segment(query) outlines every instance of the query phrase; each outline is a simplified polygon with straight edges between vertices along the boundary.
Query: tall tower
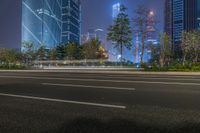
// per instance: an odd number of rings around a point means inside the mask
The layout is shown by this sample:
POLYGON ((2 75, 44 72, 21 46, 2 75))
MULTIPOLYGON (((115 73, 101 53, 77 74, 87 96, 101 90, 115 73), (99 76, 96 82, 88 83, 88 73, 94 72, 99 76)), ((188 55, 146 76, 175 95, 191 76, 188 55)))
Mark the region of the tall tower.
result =
POLYGON ((156 33, 155 25, 156 21, 155 23, 155 13, 152 11, 150 11, 148 16, 147 29, 147 42, 153 43, 155 40, 155 31, 156 33))
POLYGON ((113 11, 112 16, 114 20, 118 15, 120 12, 120 8, 121 4, 119 3, 117 3, 113 5, 112 8, 112 13, 113 11))
POLYGON ((80 43, 81 29, 81 7, 80 0, 59 0, 62 1, 62 43, 65 43, 74 42, 79 44, 80 43))
POLYGON ((43 0, 22 0, 22 41, 32 42, 34 45, 35 49, 39 48, 41 44, 45 44, 46 48, 51 48, 60 43, 61 41, 62 21, 61 14, 62 11, 61 2, 57 1, 43 0))
MULTIPOLYGON (((30 42, 34 44, 34 49, 38 49, 41 45, 43 45, 47 48, 53 48, 62 43, 74 42, 79 43, 80 37, 80 0, 22 0, 22 42, 30 42)), ((22 49, 23 51, 23 46, 22 49)))

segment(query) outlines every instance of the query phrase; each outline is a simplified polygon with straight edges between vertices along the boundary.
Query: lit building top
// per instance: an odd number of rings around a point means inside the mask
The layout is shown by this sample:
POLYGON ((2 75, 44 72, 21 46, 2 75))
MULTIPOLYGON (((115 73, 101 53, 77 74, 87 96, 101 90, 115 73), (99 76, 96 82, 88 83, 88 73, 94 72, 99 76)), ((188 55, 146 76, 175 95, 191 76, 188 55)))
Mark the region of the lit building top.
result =
POLYGON ((114 4, 112 8, 113 12, 112 17, 114 18, 118 17, 117 16, 120 12, 120 8, 121 4, 119 3, 115 3, 117 4, 114 4))

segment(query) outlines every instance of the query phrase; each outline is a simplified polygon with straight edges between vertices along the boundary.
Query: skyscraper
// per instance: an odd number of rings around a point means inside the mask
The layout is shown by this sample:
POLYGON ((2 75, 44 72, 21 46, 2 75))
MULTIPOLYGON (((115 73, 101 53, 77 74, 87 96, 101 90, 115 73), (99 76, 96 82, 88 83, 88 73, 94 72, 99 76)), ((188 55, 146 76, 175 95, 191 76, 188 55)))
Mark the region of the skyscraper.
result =
POLYGON ((119 3, 117 3, 113 5, 112 8, 112 13, 113 11, 112 16, 114 18, 116 18, 120 12, 120 8, 121 4, 119 3))
POLYGON ((147 42, 152 43, 156 43, 157 41, 156 35, 157 37, 156 32, 156 26, 155 15, 154 11, 150 11, 148 16, 147 27, 147 42))
POLYGON ((200 28, 200 0, 166 0, 165 5, 165 32, 169 34, 171 37, 174 50, 178 50, 180 48, 181 38, 182 32, 185 31, 199 30, 200 28))
POLYGON ((62 43, 66 43, 71 42, 80 43, 81 39, 80 41, 81 31, 81 27, 80 23, 81 13, 80 0, 61 0, 62 2, 62 43))
POLYGON ((31 42, 34 44, 34 48, 37 49, 42 45, 44 45, 48 48, 52 48, 62 43, 74 42, 79 43, 80 39, 80 0, 22 0, 22 42, 26 41, 27 42, 31 42))

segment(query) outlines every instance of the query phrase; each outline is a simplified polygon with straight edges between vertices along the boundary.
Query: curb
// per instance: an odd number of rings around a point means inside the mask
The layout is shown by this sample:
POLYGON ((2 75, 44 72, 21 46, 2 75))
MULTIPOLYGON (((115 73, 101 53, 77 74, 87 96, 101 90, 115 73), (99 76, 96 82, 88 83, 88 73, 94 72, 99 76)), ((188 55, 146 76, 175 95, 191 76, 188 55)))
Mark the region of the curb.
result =
POLYGON ((0 72, 6 72, 13 73, 11 72, 24 73, 22 72, 27 73, 44 73, 48 72, 53 73, 92 73, 90 74, 95 73, 100 73, 104 74, 102 73, 111 74, 119 74, 136 75, 170 75, 174 76, 172 75, 179 76, 200 76, 200 72, 148 72, 140 71, 136 71, 132 69, 127 70, 123 69, 88 69, 90 68, 84 69, 80 69, 76 68, 78 69, 52 69, 36 70, 0 70, 0 72))

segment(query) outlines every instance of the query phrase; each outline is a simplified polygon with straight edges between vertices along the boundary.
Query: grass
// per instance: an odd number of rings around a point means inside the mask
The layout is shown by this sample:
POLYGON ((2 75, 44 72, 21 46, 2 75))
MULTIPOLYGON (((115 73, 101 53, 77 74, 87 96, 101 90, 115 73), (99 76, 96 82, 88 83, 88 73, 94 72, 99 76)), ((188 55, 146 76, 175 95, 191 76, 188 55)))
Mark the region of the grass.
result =
POLYGON ((23 65, 9 65, 11 66, 7 65, 0 65, 0 70, 21 70, 29 68, 23 65))
POLYGON ((161 68, 157 67, 149 68, 145 67, 144 70, 147 71, 162 72, 200 72, 200 66, 195 66, 189 67, 179 66, 181 67, 177 66, 172 66, 168 67, 165 67, 161 68))
POLYGON ((0 97, 0 132, 5 133, 13 133, 17 132, 24 133, 200 133, 200 110, 193 110, 175 109, 153 106, 149 106, 137 105, 129 107, 125 110, 117 109, 100 108, 87 106, 78 105, 47 102, 28 100, 12 98, 4 97, 0 97))

